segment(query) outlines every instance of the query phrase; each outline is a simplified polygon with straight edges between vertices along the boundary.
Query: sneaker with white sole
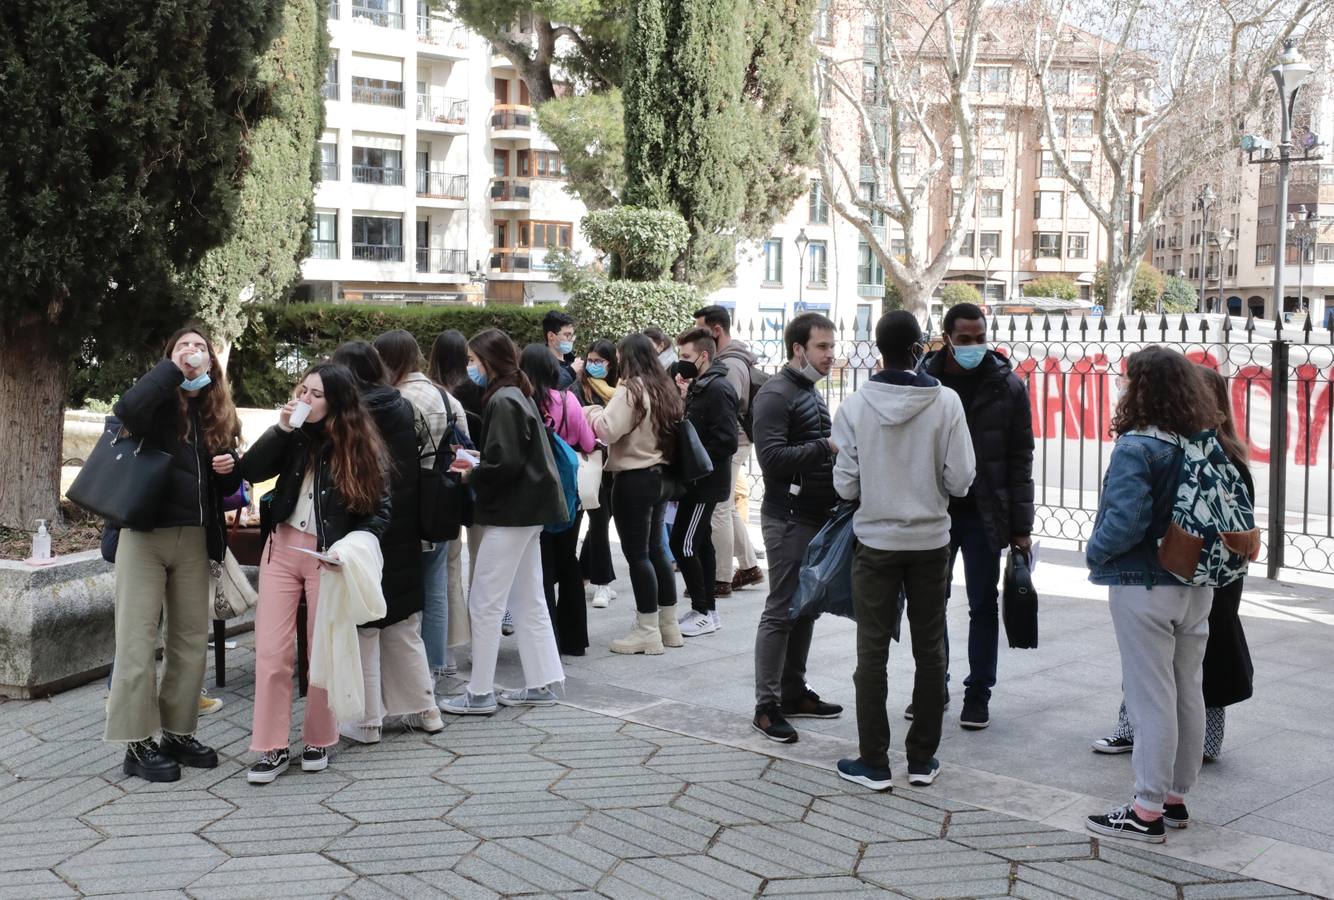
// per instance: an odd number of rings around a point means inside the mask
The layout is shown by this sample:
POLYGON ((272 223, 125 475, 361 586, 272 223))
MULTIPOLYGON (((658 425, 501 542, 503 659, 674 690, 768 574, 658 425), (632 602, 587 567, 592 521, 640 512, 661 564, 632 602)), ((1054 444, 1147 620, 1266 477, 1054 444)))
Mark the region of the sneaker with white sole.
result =
POLYGON ((930 760, 923 762, 908 761, 908 780, 911 785, 920 786, 928 786, 934 782, 940 773, 940 763, 933 756, 930 760))
POLYGON ((305 745, 301 759, 301 769, 305 772, 318 772, 327 768, 329 761, 327 749, 305 745))
POLYGON ((1120 754, 1132 752, 1134 745, 1133 739, 1126 737, 1110 736, 1095 740, 1091 743, 1091 747, 1094 752, 1102 754, 1120 754))
POLYGON ((679 621, 679 626, 681 634, 686 637, 700 636, 716 632, 717 627, 708 613, 702 613, 692 609, 681 617, 679 621))
POLYGON ((1165 804, 1164 809, 1163 822, 1166 827, 1178 829, 1183 829, 1189 826, 1189 814, 1184 803, 1169 803, 1165 804))
POLYGON ((440 711, 455 715, 489 715, 495 713, 498 708, 496 697, 493 691, 482 695, 474 695, 465 690, 463 694, 450 698, 440 705, 440 711))
POLYGON ((1165 843, 1165 825, 1162 817, 1149 822, 1142 820, 1135 811, 1132 804, 1127 804, 1100 815, 1089 816, 1086 820, 1086 829, 1099 834, 1152 843, 1165 843))
POLYGON ((268 751, 263 754, 259 761, 252 765, 247 774, 248 782, 254 784, 265 784, 273 782, 277 777, 287 770, 289 763, 289 752, 287 748, 268 751))
POLYGON ((342 723, 339 727, 339 732, 341 736, 353 742, 367 745, 378 744, 381 740, 381 728, 377 726, 365 726, 353 723, 342 723))
POLYGON ((711 610, 709 614, 714 626, 715 630, 721 630, 722 626, 718 611, 716 610, 711 610))
POLYGON ((211 698, 202 692, 198 702, 198 715, 206 715, 214 713, 220 710, 224 704, 222 699, 218 698, 211 698))
POLYGON ((409 730, 417 730, 432 734, 442 731, 445 726, 439 708, 433 708, 428 710, 403 716, 403 723, 409 730))
POLYGON ((892 790, 892 773, 888 766, 873 766, 865 762, 861 758, 853 759, 846 758, 838 760, 837 771, 840 778, 882 792, 892 790))
POLYGON ((503 690, 498 693, 496 699, 500 705, 512 707, 550 707, 556 705, 558 699, 550 687, 538 687, 510 690, 503 690))
POLYGON ((592 602, 592 607, 599 609, 607 608, 613 598, 614 594, 609 585, 597 585, 592 602))

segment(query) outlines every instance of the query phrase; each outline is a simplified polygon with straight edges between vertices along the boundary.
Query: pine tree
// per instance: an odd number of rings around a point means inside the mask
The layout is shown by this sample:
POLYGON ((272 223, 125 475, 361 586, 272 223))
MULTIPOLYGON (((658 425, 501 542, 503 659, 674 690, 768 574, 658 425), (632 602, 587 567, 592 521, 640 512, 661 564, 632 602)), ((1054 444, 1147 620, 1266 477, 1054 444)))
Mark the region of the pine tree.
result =
POLYGON ((0 5, 0 133, 5 134, 5 158, 0 167, 0 431, 7 439, 0 458, 0 524, 23 528, 39 517, 56 518, 64 404, 71 356, 110 360, 125 343, 159 340, 180 324, 192 307, 177 278, 226 236, 234 213, 246 132, 263 114, 256 64, 275 36, 282 0, 154 0, 28 0, 0 5))

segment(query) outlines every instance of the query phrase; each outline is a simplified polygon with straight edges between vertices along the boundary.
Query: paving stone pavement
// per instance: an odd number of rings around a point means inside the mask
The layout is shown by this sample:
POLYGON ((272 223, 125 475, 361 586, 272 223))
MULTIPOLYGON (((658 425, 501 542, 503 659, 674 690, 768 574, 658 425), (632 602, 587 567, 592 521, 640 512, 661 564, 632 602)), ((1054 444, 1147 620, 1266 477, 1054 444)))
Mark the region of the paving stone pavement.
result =
POLYGON ((200 739, 218 746, 224 758, 216 771, 191 770, 175 785, 154 785, 122 775, 118 748, 98 742, 105 689, 94 684, 42 701, 0 703, 0 900, 94 896, 230 898, 287 897, 403 898, 516 896, 641 898, 862 897, 1160 897, 1168 899, 1305 896, 1235 874, 952 801, 932 789, 876 794, 841 781, 827 770, 566 706, 529 710, 503 709, 491 718, 450 719, 440 734, 387 730, 381 745, 340 748, 324 773, 306 774, 294 768, 268 787, 245 783, 253 659, 245 642, 231 656, 223 711, 201 720, 200 739))

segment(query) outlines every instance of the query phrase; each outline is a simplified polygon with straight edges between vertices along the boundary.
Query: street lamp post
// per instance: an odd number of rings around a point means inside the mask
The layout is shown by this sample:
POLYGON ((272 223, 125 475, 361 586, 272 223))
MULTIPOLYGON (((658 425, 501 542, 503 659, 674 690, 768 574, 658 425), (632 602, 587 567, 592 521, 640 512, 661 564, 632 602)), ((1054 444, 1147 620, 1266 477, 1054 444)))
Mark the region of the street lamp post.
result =
POLYGON ((1298 90, 1313 72, 1312 66, 1304 60, 1297 48, 1295 40, 1288 39, 1277 64, 1270 71, 1278 88, 1281 113, 1281 131, 1279 147, 1276 212, 1277 234, 1275 245, 1274 286, 1275 319, 1280 321, 1284 302, 1284 287, 1289 165, 1292 153, 1292 114, 1298 90))
POLYGON ((798 249, 799 269, 799 278, 798 285, 799 295, 797 303, 797 313, 804 312, 804 265, 806 249, 809 243, 809 239, 802 227, 793 241, 798 249))
POLYGON ((984 275, 982 296, 984 305, 987 303, 989 290, 989 271, 994 255, 993 251, 989 247, 981 250, 980 255, 984 264, 984 275))
POLYGON ((1217 312, 1221 313, 1225 312, 1224 287, 1224 274, 1227 255, 1237 236, 1229 229, 1225 227, 1214 236, 1214 243, 1219 248, 1218 287, 1218 299, 1217 312))
POLYGON ((1305 311, 1306 305, 1304 295, 1304 264, 1307 253, 1316 239, 1317 229, 1309 211, 1305 205, 1301 205, 1295 216, 1289 215, 1289 231, 1291 240, 1297 246, 1299 263, 1298 298, 1299 312, 1305 311))
POLYGON ((1216 204, 1217 198, 1211 186, 1206 185, 1200 193, 1198 199, 1202 212, 1202 217, 1200 237, 1200 286, 1196 312, 1201 313, 1205 312, 1205 300, 1208 239, 1208 219, 1210 206, 1216 204))

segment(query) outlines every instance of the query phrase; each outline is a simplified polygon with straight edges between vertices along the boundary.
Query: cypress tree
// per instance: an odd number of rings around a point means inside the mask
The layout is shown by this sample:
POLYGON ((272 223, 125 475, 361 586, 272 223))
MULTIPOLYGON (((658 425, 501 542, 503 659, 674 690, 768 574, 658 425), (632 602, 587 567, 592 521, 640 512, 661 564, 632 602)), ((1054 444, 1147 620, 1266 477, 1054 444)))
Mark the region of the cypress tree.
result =
POLYGON ((276 34, 282 0, 27 0, 0 5, 0 129, 7 149, 0 166, 0 431, 7 439, 0 463, 0 525, 23 527, 56 515, 64 406, 71 356, 106 361, 126 344, 161 340, 184 320, 193 307, 177 279, 226 236, 234 213, 245 133, 263 114, 256 64, 276 34))

